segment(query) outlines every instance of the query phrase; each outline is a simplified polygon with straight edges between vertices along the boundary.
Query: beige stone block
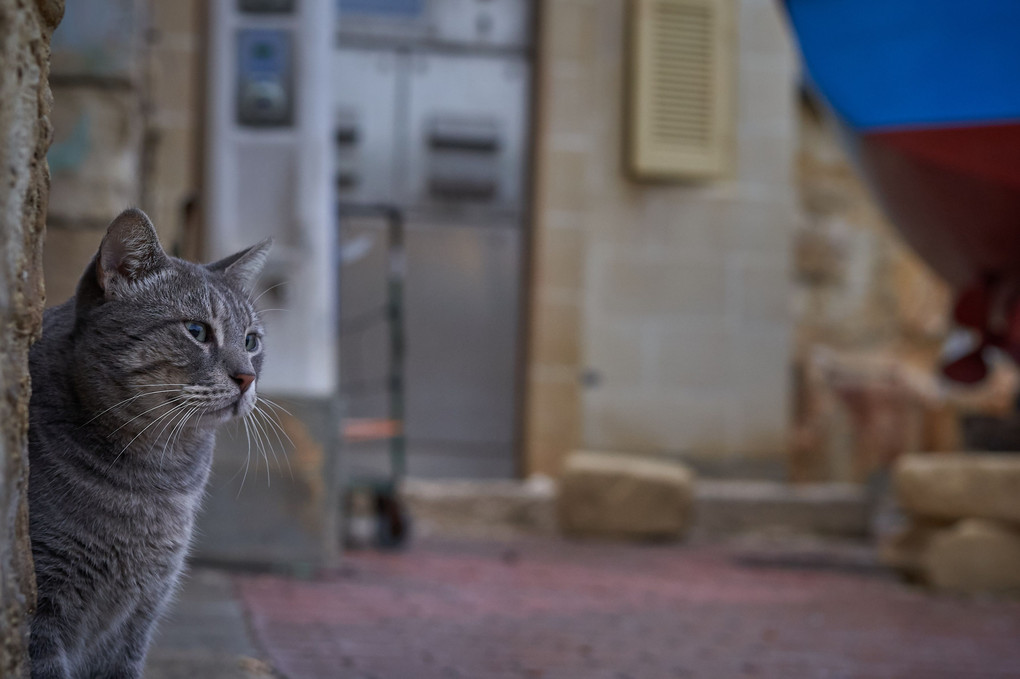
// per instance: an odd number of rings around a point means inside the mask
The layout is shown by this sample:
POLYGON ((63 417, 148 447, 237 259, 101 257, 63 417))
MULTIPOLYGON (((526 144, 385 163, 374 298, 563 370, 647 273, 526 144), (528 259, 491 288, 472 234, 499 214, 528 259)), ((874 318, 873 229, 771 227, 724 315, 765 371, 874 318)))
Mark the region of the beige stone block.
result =
POLYGON ((666 248, 695 256, 701 252, 715 257, 726 251, 726 231, 719 226, 725 221, 726 203, 707 196, 701 189, 690 187, 664 187, 656 186, 643 191, 641 199, 642 210, 639 216, 622 225, 617 231, 617 242, 635 249, 640 248, 660 252, 666 248))
POLYGON ((795 134, 797 115, 795 106, 796 96, 796 74, 775 62, 754 60, 742 61, 739 75, 738 99, 743 105, 739 107, 737 120, 740 127, 748 131, 775 132, 795 134))
POLYGON ((781 6, 770 0, 739 0, 738 23, 739 53, 751 55, 758 58, 771 56, 788 57, 792 60, 794 49, 793 42, 781 6))
POLYGON ((647 373, 645 367, 648 354, 645 348, 644 335, 639 325, 623 322, 616 322, 611 318, 601 318, 597 320, 586 320, 583 333, 584 361, 585 369, 595 377, 599 383, 614 386, 638 386, 645 380, 647 373))
POLYGON ((587 250, 590 256, 593 243, 603 247, 623 245, 636 249, 641 243, 637 235, 640 225, 645 224, 641 213, 642 207, 640 201, 634 200, 625 190, 611 195, 605 195, 596 189, 596 195, 600 197, 597 205, 593 205, 586 216, 585 224, 588 246, 587 250))
POLYGON ((155 191, 151 207, 147 212, 156 228, 161 241, 167 251, 178 255, 183 245, 181 241, 183 222, 183 216, 182 195, 173 195, 165 191, 155 191))
POLYGON ((527 535, 554 536, 558 531, 556 516, 556 484, 550 478, 538 476, 523 482, 515 480, 436 480, 407 479, 401 485, 401 495, 414 518, 416 536, 439 535, 446 537, 512 538, 527 535))
POLYGON ((561 229, 582 231, 586 229, 589 220, 586 212, 574 210, 544 209, 536 216, 535 230, 543 234, 548 230, 561 229))
POLYGON ((194 57, 194 52, 168 47, 155 47, 152 51, 151 87, 152 101, 157 118, 166 112, 174 112, 193 116, 198 114, 197 107, 199 81, 198 76, 198 66, 194 57))
POLYGON ((204 13, 205 4, 196 0, 174 0, 170 2, 155 2, 150 4, 151 20, 152 26, 163 33, 197 33, 200 21, 200 14, 204 13))
POLYGON ((754 322, 744 321, 734 327, 728 338, 730 369, 728 386, 739 391, 751 390, 758 393, 771 391, 775 398, 782 399, 787 398, 791 367, 791 331, 788 323, 776 322, 754 322))
POLYGON ((682 536, 690 525, 694 477, 692 472, 680 463, 642 458, 631 455, 614 453, 576 452, 569 457, 560 480, 558 511, 561 529, 571 536, 643 539, 675 539, 682 536))
POLYGON ((655 256, 634 253, 621 246, 606 258, 603 270, 590 271, 593 282, 592 298, 597 306, 597 311, 625 318, 657 316, 675 319, 677 315, 688 314, 710 316, 723 314, 726 295, 726 277, 721 258, 708 256, 696 257, 665 253, 655 256))
POLYGON ((58 228, 48 226, 43 251, 43 265, 47 306, 54 306, 62 303, 72 296, 87 266, 96 253, 106 228, 58 228))
POLYGON ((737 152, 737 167, 736 176, 742 182, 768 188, 780 192, 789 190, 793 175, 793 154, 795 147, 795 137, 780 134, 764 133, 741 127, 738 131, 737 152))
POLYGON ((581 339, 579 329, 580 320, 579 306, 576 302, 552 300, 539 298, 535 306, 534 327, 534 341, 532 347, 533 361, 542 364, 554 364, 577 365, 579 361, 581 339))
POLYGON ((590 160, 587 153, 580 151, 550 151, 545 160, 545 170, 542 175, 545 185, 538 188, 542 209, 576 210, 585 211, 589 200, 586 185, 586 171, 590 160))
POLYGON ((576 135, 580 132, 590 144, 587 150, 599 154, 598 139, 593 133, 594 112, 600 103, 596 93, 596 75, 588 65, 581 61, 554 59, 549 62, 542 76, 540 107, 540 133, 551 137, 563 134, 576 135))
POLYGON ((965 519, 951 528, 937 533, 931 538, 923 557, 923 567, 926 580, 935 587, 946 590, 969 593, 989 593, 1011 591, 1020 591, 1020 533, 1014 528, 1000 522, 981 519, 965 519))
POLYGON ((641 452, 679 451, 712 458, 726 451, 727 412, 735 405, 725 393, 702 390, 687 392, 646 387, 616 388, 607 383, 583 391, 584 439, 586 445, 599 448, 631 450, 641 452))
POLYGON ((792 244, 796 217, 793 207, 782 203, 764 202, 747 199, 737 199, 731 202, 724 222, 719 225, 724 235, 725 247, 730 254, 752 254, 759 258, 767 258, 778 266, 790 267, 792 244))
MULTIPOLYGON (((597 161, 590 171, 595 179, 595 188, 600 196, 610 200, 614 200, 614 194, 633 198, 645 194, 649 186, 630 181, 624 172, 625 165, 623 157, 626 130, 623 120, 621 107, 615 99, 596 99, 587 114, 589 135, 591 134, 594 147, 593 158, 597 161)), ((599 86, 606 87, 606 82, 600 82, 599 86)))
POLYGON ((815 228, 801 228, 794 233, 793 250, 794 270, 799 282, 813 286, 836 286, 842 284, 846 277, 847 261, 844 244, 835 235, 831 229, 815 228))
POLYGON ((53 112, 54 140, 48 155, 51 177, 48 213, 59 217, 107 222, 126 207, 138 203, 140 196, 140 156, 142 137, 142 121, 138 97, 133 92, 81 87, 55 87, 53 112))
POLYGON ((789 431, 791 423, 788 384, 784 381, 779 381, 770 387, 739 389, 736 398, 737 406, 727 413, 732 417, 727 432, 728 436, 727 443, 733 453, 754 459, 781 458, 786 457, 789 431))
POLYGON ((196 189, 196 131, 184 129, 164 129, 159 131, 153 166, 153 176, 151 180, 153 190, 165 195, 177 196, 196 189))
POLYGON ((568 227, 566 228, 545 228, 537 235, 538 245, 536 254, 537 284, 540 288, 561 288, 576 290, 581 289, 585 252, 585 234, 582 229, 568 227))
POLYGON ((742 321, 784 323, 791 321, 792 311, 790 307, 791 287, 790 276, 785 261, 776 262, 767 257, 754 257, 746 255, 738 255, 731 258, 729 270, 733 280, 736 307, 735 312, 742 321))
POLYGON ((719 479, 699 478, 695 490, 696 531, 698 536, 715 537, 742 534, 746 536, 774 531, 804 535, 825 535, 859 538, 868 534, 869 520, 869 504, 863 487, 858 484, 819 483, 795 484, 774 481, 752 480, 746 477, 719 479))
POLYGON ((528 388, 526 434, 526 473, 533 474, 559 475, 563 461, 571 450, 577 445, 579 437, 579 389, 575 375, 569 375, 561 379, 530 379, 528 388))
POLYGON ((544 43, 544 54, 553 59, 561 59, 574 60, 591 63, 596 54, 600 37, 597 4, 574 0, 559 0, 555 2, 539 3, 542 12, 544 43))
POLYGON ((720 318, 705 322, 686 322, 682 320, 650 330, 650 341, 649 360, 654 381, 660 386, 670 388, 716 388, 726 383, 731 357, 728 352, 727 338, 728 334, 724 321, 720 318))
POLYGON ((1003 520, 1020 524, 1020 456, 987 454, 947 454, 914 454, 902 457, 894 469, 894 480, 896 493, 902 508, 912 515, 947 519, 980 518, 1003 520))
MULTIPOLYGON (((596 65, 603 73, 614 75, 613 83, 619 81, 621 72, 624 66, 625 32, 622 28, 627 20, 625 12, 627 3, 619 1, 587 0, 598 9, 599 32, 598 41, 598 46, 601 51, 596 65)), ((616 97, 615 89, 606 92, 606 97, 616 97)))

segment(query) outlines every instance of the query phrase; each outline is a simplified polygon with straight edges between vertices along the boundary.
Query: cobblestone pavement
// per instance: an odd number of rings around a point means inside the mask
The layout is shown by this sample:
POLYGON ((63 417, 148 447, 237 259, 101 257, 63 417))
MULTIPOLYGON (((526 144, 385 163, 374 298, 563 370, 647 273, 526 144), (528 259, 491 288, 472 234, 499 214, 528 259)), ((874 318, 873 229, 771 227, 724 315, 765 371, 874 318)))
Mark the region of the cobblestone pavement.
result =
POLYGON ((503 542, 428 542, 401 553, 352 552, 339 572, 311 582, 255 574, 237 578, 238 590, 258 642, 270 662, 288 679, 338 677, 364 679, 536 679, 691 679, 766 678, 955 679, 1020 678, 1020 602, 968 599, 928 593, 902 584, 874 570, 808 567, 776 567, 767 560, 737 559, 732 548, 705 546, 624 546, 548 541, 503 542))

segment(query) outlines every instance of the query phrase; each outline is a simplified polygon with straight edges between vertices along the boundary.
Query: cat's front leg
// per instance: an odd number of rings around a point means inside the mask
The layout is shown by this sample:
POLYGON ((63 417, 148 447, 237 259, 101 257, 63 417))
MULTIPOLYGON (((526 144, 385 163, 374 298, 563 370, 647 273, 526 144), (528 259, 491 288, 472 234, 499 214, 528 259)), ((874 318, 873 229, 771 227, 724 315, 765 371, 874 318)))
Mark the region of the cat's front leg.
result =
POLYGON ((101 675, 104 679, 140 679, 143 675, 144 661, 138 661, 130 664, 121 666, 106 672, 101 675))
POLYGON ((143 676, 146 657, 151 641, 155 621, 154 606, 144 605, 127 621, 119 632, 120 640, 110 651, 109 655, 101 661, 105 667, 100 674, 104 679, 139 679, 143 676))
POLYGON ((128 649, 127 653, 116 658, 109 659, 95 676, 105 679, 142 679, 145 661, 145 648, 136 648, 128 649))
POLYGON ((31 679, 71 679, 72 675, 68 659, 59 635, 57 623, 48 618, 37 616, 32 621, 29 646, 31 666, 31 679))

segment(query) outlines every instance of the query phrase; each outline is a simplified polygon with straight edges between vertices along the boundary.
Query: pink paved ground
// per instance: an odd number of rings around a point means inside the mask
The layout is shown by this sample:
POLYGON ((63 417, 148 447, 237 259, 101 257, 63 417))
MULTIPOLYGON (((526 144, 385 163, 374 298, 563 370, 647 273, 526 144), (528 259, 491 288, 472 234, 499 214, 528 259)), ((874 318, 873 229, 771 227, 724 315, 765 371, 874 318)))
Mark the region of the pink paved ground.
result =
POLYGON ((951 679, 1020 678, 1020 602, 964 599, 930 594, 873 574, 741 567, 726 549, 715 547, 644 547, 579 544, 548 541, 502 545, 482 543, 426 544, 398 554, 352 553, 341 573, 313 582, 267 576, 240 576, 238 586, 255 634, 273 662, 289 679, 337 677, 368 679, 535 679, 722 679, 748 677, 771 679, 951 679))

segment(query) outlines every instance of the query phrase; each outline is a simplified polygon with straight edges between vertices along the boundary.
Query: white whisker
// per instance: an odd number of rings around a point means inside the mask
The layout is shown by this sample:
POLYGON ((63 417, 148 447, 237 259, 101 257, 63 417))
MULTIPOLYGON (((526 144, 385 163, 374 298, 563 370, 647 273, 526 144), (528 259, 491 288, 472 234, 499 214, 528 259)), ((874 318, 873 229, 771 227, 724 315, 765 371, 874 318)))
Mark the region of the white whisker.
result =
POLYGON ((252 430, 256 438, 256 442, 266 464, 267 480, 267 487, 271 487, 271 471, 265 444, 269 443, 263 439, 263 431, 260 424, 258 422, 253 416, 251 420, 252 424, 252 430))
MULTIPOLYGON (((159 439, 167 428, 173 422, 174 418, 169 418, 162 428, 156 435, 153 442, 153 447, 157 444, 159 439)), ((160 457, 160 467, 162 470, 162 465, 169 441, 172 435, 174 429, 172 428, 162 449, 160 457)), ((174 428, 176 428, 177 424, 174 424, 174 428)), ((186 412, 182 410, 181 413, 186 412)))
MULTIPOLYGON (((161 415, 148 424, 131 439, 117 455, 106 470, 109 471, 131 444, 148 429, 170 415, 172 413, 180 409, 186 408, 188 406, 188 402, 186 402, 177 404, 168 412, 161 415)), ((167 405, 170 403, 160 404, 163 405, 167 405)))
POLYGON ((241 421, 244 425, 247 443, 247 453, 244 468, 244 474, 237 495, 239 497, 245 483, 250 463, 251 453, 251 443, 248 423, 247 420, 248 415, 245 415, 241 421))
POLYGON ((187 422, 201 407, 200 405, 193 405, 190 409, 185 411, 180 419, 171 429, 164 444, 160 459, 161 465, 168 447, 172 452, 176 444, 174 443, 175 435, 178 440, 187 422))
POLYGON ((110 432, 108 436, 113 434, 137 419, 150 412, 166 405, 188 398, 187 393, 179 396, 169 399, 140 413, 110 432))
POLYGON ((293 479, 293 473, 286 450, 286 448, 280 435, 282 433, 285 438, 289 441, 292 447, 296 447, 286 432, 279 423, 274 420, 268 413, 258 406, 258 398, 254 407, 255 410, 270 427, 280 446, 282 454, 286 463, 290 477, 293 479))
MULTIPOLYGON (((156 394, 177 392, 180 389, 166 389, 164 390, 160 390, 140 393, 125 399, 107 408, 79 426, 79 428, 84 426, 119 406, 124 405, 131 401, 147 396, 156 394)), ((146 387, 157 386, 186 386, 184 385, 171 385, 145 385, 146 387)))
POLYGON ((295 417, 292 413, 285 408, 274 401, 263 396, 256 397, 261 400, 271 407, 275 410, 279 410, 283 412, 292 417, 295 417))
POLYGON ((284 281, 269 287, 253 299, 249 299, 249 303, 253 306, 265 295, 269 292, 278 287, 289 284, 289 281, 284 281))

